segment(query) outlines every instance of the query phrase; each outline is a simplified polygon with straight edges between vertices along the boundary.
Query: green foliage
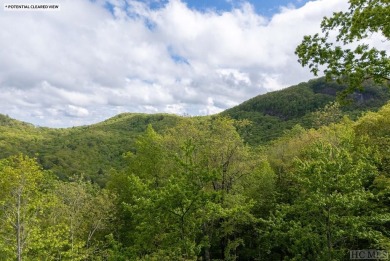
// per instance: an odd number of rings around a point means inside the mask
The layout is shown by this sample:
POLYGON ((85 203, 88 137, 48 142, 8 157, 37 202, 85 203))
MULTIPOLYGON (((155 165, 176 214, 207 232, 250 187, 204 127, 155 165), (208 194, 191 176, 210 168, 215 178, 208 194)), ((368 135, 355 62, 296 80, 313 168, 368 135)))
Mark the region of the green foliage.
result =
POLYGON ((122 114, 96 125, 65 129, 39 128, 0 116, 0 146, 1 150, 0 173, 0 261, 21 258, 28 260, 339 260, 345 259, 348 249, 390 249, 390 111, 390 105, 385 105, 377 112, 369 112, 353 123, 346 115, 354 119, 363 111, 379 107, 389 97, 387 92, 368 83, 365 92, 353 94, 351 104, 340 106, 332 102, 337 91, 343 90, 343 86, 318 79, 281 91, 257 97, 224 113, 233 118, 217 116, 183 118, 165 115, 122 114), (38 162, 26 156, 21 156, 18 152, 38 156, 38 162), (261 143, 262 147, 249 146, 261 143), (54 179, 54 173, 62 179, 54 179))
MULTIPOLYGON (((149 124, 155 129, 156 133, 161 134, 166 130, 182 122, 199 121, 198 117, 185 118, 172 115, 160 114, 151 115, 141 114, 121 114, 102 122, 94 125, 62 129, 54 129, 37 127, 11 119, 6 116, 0 116, 0 158, 4 158, 21 153, 37 158, 39 163, 47 170, 52 170, 55 175, 64 181, 74 175, 82 175, 87 179, 104 186, 111 169, 121 170, 128 167, 128 161, 124 159, 123 155, 129 152, 136 153, 135 142, 138 136, 144 132, 149 124)), ((236 125, 239 135, 250 145, 263 145, 283 135, 284 131, 290 129, 297 123, 306 128, 318 127, 315 112, 322 109, 326 104, 335 100, 336 92, 342 91, 344 86, 327 82, 323 79, 318 79, 276 92, 270 93, 256 97, 238 106, 223 112, 222 115, 231 117, 241 123, 236 125), (251 124, 241 124, 246 120, 250 120, 251 124)), ((355 94, 350 97, 354 102, 340 108, 344 116, 346 114, 353 118, 359 117, 362 111, 375 110, 382 106, 389 97, 389 93, 384 87, 377 86, 367 81, 364 92, 355 94)))
POLYGON ((89 126, 76 127, 64 129, 53 129, 37 127, 13 120, 5 116, 0 116, 0 158, 5 158, 19 153, 23 153, 32 157, 37 157, 38 161, 44 169, 51 170, 61 179, 65 180, 74 175, 82 175, 87 179, 104 186, 108 174, 112 168, 119 169, 126 167, 126 162, 121 155, 134 150, 135 140, 147 127, 150 123, 160 132, 175 125, 180 119, 178 116, 159 114, 154 115, 136 114, 121 114, 103 122, 89 126))
MULTIPOLYGON (((364 136, 368 137, 368 143, 377 148, 379 152, 380 160, 378 167, 379 174, 375 179, 372 186, 373 192, 376 198, 375 211, 382 214, 381 220, 384 221, 377 227, 386 235, 389 240, 390 236, 390 181, 390 121, 388 116, 390 112, 390 104, 388 104, 380 109, 378 113, 368 113, 356 122, 355 129, 358 135, 364 136)), ((390 249, 390 242, 388 241, 382 243, 387 245, 386 249, 390 249)))
MULTIPOLYGON (((251 212, 256 202, 243 194, 243 185, 248 185, 253 193, 257 188, 247 184, 254 178, 250 178, 257 164, 249 148, 245 146, 235 129, 233 120, 222 118, 198 118, 185 120, 161 136, 156 134, 150 126, 136 141, 136 153, 130 155, 129 169, 132 173, 115 174, 109 184, 110 189, 116 191, 121 201, 117 203, 124 207, 122 215, 128 219, 128 223, 120 225, 127 228, 126 234, 129 256, 149 260, 193 260, 200 256, 233 260, 237 258, 238 248, 244 245, 246 238, 239 237, 247 228, 256 226, 256 219, 251 212)), ((257 177, 263 179, 259 167, 257 177)), ((258 211, 261 211, 262 205, 258 204, 258 211)))
MULTIPOLYGON (((267 258, 291 260, 341 260, 347 258, 349 249, 387 249, 389 240, 387 229, 390 219, 387 206, 378 203, 378 190, 386 194, 387 186, 373 189, 378 183, 380 176, 378 166, 381 161, 381 156, 376 147, 370 144, 368 137, 355 134, 354 127, 350 121, 345 121, 340 124, 323 127, 316 131, 299 131, 275 143, 272 147, 277 148, 285 144, 282 151, 277 149, 278 155, 269 154, 274 169, 279 172, 278 186, 280 190, 279 202, 273 215, 266 224, 263 230, 265 240, 269 242, 267 258), (276 162, 277 158, 283 158, 276 162)), ((383 201, 382 197, 379 202, 383 201)))
POLYGON ((297 197, 291 206, 281 209, 288 215, 297 215, 292 222, 294 230, 300 229, 300 226, 311 229, 304 232, 315 248, 304 246, 299 238, 291 238, 292 244, 291 248, 297 247, 292 252, 300 258, 335 259, 342 259, 348 252, 348 248, 360 239, 375 240, 371 235, 376 233, 367 224, 367 217, 364 212, 370 208, 370 201, 373 197, 372 193, 365 190, 372 179, 377 175, 374 163, 375 153, 364 147, 353 146, 351 140, 346 140, 336 146, 329 143, 317 143, 314 148, 308 151, 304 161, 300 160, 296 171, 293 175, 293 181, 297 184, 295 189, 299 190, 297 197), (304 253, 311 253, 308 257, 304 253), (317 256, 309 256, 313 254, 317 256))
POLYGON ((52 260, 56 259, 67 260, 83 260, 101 257, 105 256, 104 237, 104 230, 112 230, 108 225, 114 214, 113 196, 106 191, 82 181, 66 183, 54 180, 51 174, 43 171, 34 160, 22 155, 18 155, 0 161, 0 218, 2 222, 0 229, 0 260, 52 260))
POLYGON ((114 228, 110 226, 110 222, 114 219, 115 213, 114 202, 115 196, 104 189, 101 189, 94 185, 79 178, 71 182, 57 182, 53 188, 52 196, 56 199, 56 204, 52 208, 50 219, 53 224, 60 224, 66 228, 66 233, 63 235, 67 242, 67 246, 62 249, 62 257, 74 260, 100 256, 104 250, 103 244, 105 241, 105 237, 114 228))
POLYGON ((22 260, 22 257, 27 256, 32 252, 36 243, 33 239, 36 238, 39 232, 39 217, 45 206, 45 193, 44 189, 45 175, 38 165, 32 159, 19 155, 0 161, 0 186, 1 190, 0 195, 0 216, 2 223, 0 233, 1 237, 0 246, 0 253, 4 258, 22 260))
POLYGON ((334 119, 329 118, 325 119, 325 115, 320 115, 323 119, 318 118, 318 111, 328 112, 329 117, 330 104, 336 102, 336 94, 345 90, 345 86, 332 82, 328 82, 323 78, 321 78, 278 91, 269 93, 255 97, 237 106, 220 113, 224 116, 228 116, 234 119, 239 120, 248 119, 252 124, 239 127, 238 131, 243 139, 251 145, 263 145, 282 136, 285 131, 290 129, 297 124, 307 128, 316 127, 320 127, 322 123, 330 122, 341 116, 348 116, 355 120, 363 112, 369 110, 376 110, 383 106, 390 97, 387 88, 383 86, 378 86, 369 81, 364 83, 364 91, 355 93, 347 97, 350 101, 348 104, 344 103, 338 109, 338 116, 334 119))
POLYGON ((166 172, 164 161, 165 161, 164 149, 162 145, 162 137, 154 131, 153 127, 149 124, 145 132, 138 137, 137 138, 135 144, 135 153, 129 152, 125 156, 128 162, 128 173, 137 173, 137 176, 144 178, 148 178, 152 180, 155 184, 158 187, 166 172))
POLYGON ((348 87, 341 97, 345 97, 347 94, 361 89, 363 82, 367 79, 371 78, 378 83, 385 83, 389 84, 390 76, 390 60, 386 50, 379 50, 366 44, 363 40, 370 37, 374 33, 384 37, 384 41, 388 41, 390 37, 390 29, 388 21, 390 20, 390 8, 387 0, 349 0, 349 10, 345 12, 335 12, 332 17, 325 17, 321 24, 322 34, 316 34, 312 36, 305 36, 302 42, 296 49, 296 53, 299 58, 299 62, 304 66, 308 66, 315 76, 321 69, 325 65, 324 73, 328 79, 338 78, 338 80, 348 82, 348 87), (334 30, 338 30, 335 44, 329 40, 330 35, 334 30))
POLYGON ((340 104, 336 102, 337 103, 332 103, 328 104, 321 110, 317 111, 313 113, 314 123, 315 127, 319 128, 319 127, 333 123, 335 123, 339 122, 342 118, 343 114, 340 107, 340 104))

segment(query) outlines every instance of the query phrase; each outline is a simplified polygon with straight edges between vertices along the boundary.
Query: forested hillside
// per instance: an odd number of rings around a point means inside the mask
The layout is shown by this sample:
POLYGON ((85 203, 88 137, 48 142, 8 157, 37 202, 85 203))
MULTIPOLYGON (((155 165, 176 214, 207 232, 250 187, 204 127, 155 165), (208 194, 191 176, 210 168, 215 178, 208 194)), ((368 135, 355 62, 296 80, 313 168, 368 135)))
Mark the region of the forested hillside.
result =
MULTIPOLYGON (((151 124, 156 131, 161 134, 166 130, 175 126, 187 118, 165 114, 157 114, 153 115, 143 114, 124 113, 100 123, 94 125, 60 129, 54 129, 34 126, 30 124, 17 121, 5 116, 0 116, 0 158, 4 158, 18 153, 22 153, 37 158, 39 163, 44 169, 53 171, 55 175, 65 180, 74 175, 82 175, 86 178, 103 186, 111 169, 123 169, 126 165, 123 155, 130 151, 135 152, 135 139, 151 124)), ((390 93, 386 87, 375 86, 374 84, 367 84, 363 92, 354 94, 351 104, 340 106, 336 105, 330 106, 329 103, 336 100, 336 92, 343 90, 343 86, 335 83, 327 82, 322 78, 278 91, 258 96, 220 114, 220 116, 229 117, 241 122, 235 125, 244 141, 253 146, 265 144, 283 135, 285 131, 291 129, 297 124, 307 128, 320 126, 326 123, 335 122, 347 115, 354 119, 363 112, 368 110, 375 111, 389 99, 390 93), (326 116, 330 113, 334 116, 326 116)), ((189 119, 197 120, 197 116, 189 119)))
MULTIPOLYGON (((124 154, 125 166, 113 168, 106 176, 106 186, 102 188, 78 175, 64 181, 58 180, 52 172, 45 171, 37 160, 19 154, 0 160, 0 215, 2 222, 0 229, 0 258, 11 261, 18 254, 25 260, 282 260, 347 260, 351 249, 378 249, 390 252, 390 178, 389 174, 390 164, 390 103, 376 112, 371 112, 355 121, 345 118, 338 123, 320 126, 316 129, 306 129, 298 125, 263 147, 253 147, 245 143, 236 130, 246 122, 219 117, 178 118, 164 115, 155 116, 155 121, 145 122, 145 115, 122 115, 101 124, 77 129, 76 131, 117 126, 125 133, 129 125, 125 118, 135 118, 148 126, 137 130, 142 134, 133 136, 132 149, 124 154), (153 128, 153 123, 160 128, 160 133, 153 128)), ((49 141, 44 132, 54 139, 75 133, 71 129, 52 134, 49 129, 35 129, 31 126, 14 122, 23 131, 30 129, 33 134, 25 140, 49 141)))
POLYGON ((11 260, 17 254, 27 260, 293 260, 342 260, 348 257, 349 249, 382 249, 390 251, 390 178, 389 174, 390 166, 390 104, 386 105, 378 112, 370 112, 358 118, 365 111, 378 109, 389 97, 388 89, 378 86, 367 85, 363 92, 353 94, 351 104, 342 106, 335 102, 335 93, 344 87, 318 79, 279 91, 259 96, 218 115, 199 117, 182 117, 164 114, 121 114, 95 125, 60 129, 38 127, 6 117, 0 116, 0 217, 3 223, 0 229, 0 260, 11 260))
MULTIPOLYGON (((258 96, 220 114, 201 117, 182 117, 165 114, 152 115, 131 113, 121 114, 95 125, 59 129, 39 127, 0 115, 0 260, 83 260, 134 261, 245 260, 252 261, 285 260, 315 260, 322 261, 349 260, 353 258, 387 259, 390 251, 390 59, 387 46, 390 36, 390 12, 388 0, 362 1, 348 0, 348 9, 323 18, 320 33, 305 36, 295 52, 301 65, 307 66, 315 76, 321 71, 326 77, 299 84, 286 89, 258 96), (379 50, 367 40, 383 39, 379 50)), ((179 63, 191 66, 185 58, 169 56, 179 63)), ((134 5, 138 10, 155 12, 140 5, 134 5)), ((271 26, 281 15, 276 15, 270 21, 271 26)), ((287 9, 285 14, 296 13, 296 9, 287 9)), ((158 38, 166 38, 160 29, 158 38)), ((13 84, 4 77, 5 85, 13 84)), ((74 107, 87 114, 87 109, 74 107)), ((314 1, 304 7, 314 6, 314 1)), ((158 15, 158 21, 165 17, 158 15)))
POLYGON ((134 144, 135 138, 145 130, 148 124, 152 124, 157 131, 162 131, 175 125, 181 118, 177 116, 162 114, 157 114, 153 115, 124 113, 102 122, 94 125, 61 129, 53 129, 41 127, 36 127, 30 124, 24 123, 11 119, 6 116, 1 116, 0 135, 0 157, 3 158, 20 153, 35 157, 43 168, 52 171, 62 179, 66 179, 74 175, 83 175, 87 178, 99 183, 102 186, 105 182, 105 177, 111 168, 122 168, 124 163, 123 154, 134 149, 134 144))
MULTIPOLYGON (((254 145, 264 144, 272 140, 281 136, 285 130, 290 129, 297 124, 308 128, 321 126, 318 122, 318 113, 314 113, 337 100, 336 95, 346 90, 346 86, 330 81, 326 81, 324 77, 287 88, 283 90, 272 92, 255 97, 237 106, 223 112, 221 115, 230 117, 238 120, 247 119, 253 123, 239 130, 242 136, 249 144, 254 145)), ((390 98, 390 93, 388 87, 384 85, 378 85, 370 81, 366 81, 361 91, 357 91, 350 95, 344 100, 341 101, 342 105, 337 108, 340 114, 349 116, 350 118, 355 119, 363 112, 367 110, 375 111, 385 104, 390 98)))

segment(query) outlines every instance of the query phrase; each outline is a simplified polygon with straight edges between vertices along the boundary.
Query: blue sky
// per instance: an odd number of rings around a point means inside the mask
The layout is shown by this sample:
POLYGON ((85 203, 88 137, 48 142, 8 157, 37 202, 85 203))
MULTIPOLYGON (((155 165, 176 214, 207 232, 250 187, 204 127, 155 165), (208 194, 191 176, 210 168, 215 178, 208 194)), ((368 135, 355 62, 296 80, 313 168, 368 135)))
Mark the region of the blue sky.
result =
MULTIPOLYGON (((298 8, 304 5, 308 0, 252 0, 248 2, 255 8, 256 13, 267 16, 271 16, 279 11, 280 6, 284 6, 293 5, 298 8)), ((191 9, 192 8, 199 10, 203 10, 212 9, 223 11, 230 11, 234 7, 241 5, 244 1, 230 0, 187 0, 185 1, 191 9)))
MULTIPOLYGON (((183 0, 189 6, 187 7, 201 11, 211 10, 224 11, 230 11, 232 8, 241 6, 243 2, 249 2, 254 8, 257 13, 263 15, 267 16, 271 16, 279 11, 280 6, 287 6, 292 5, 298 8, 303 6, 309 0, 252 0, 248 1, 236 0, 183 0)), ((158 8, 165 4, 169 0, 149 0, 150 5, 154 8, 158 8)))
MULTIPOLYGON (((314 78, 308 68, 303 68, 298 64, 295 49, 305 35, 319 32, 322 18, 336 11, 347 10, 348 0, 256 0, 248 1, 224 0, 44 0, 39 2, 58 2, 61 6, 59 11, 52 12, 10 11, 0 10, 0 113, 40 126, 65 127, 96 123, 123 112, 166 113, 198 115, 215 114, 260 94, 284 88, 314 78)), ((6 3, 22 3, 18 0, 0 0, 0 8, 6 3)), ((372 37, 373 44, 384 44, 372 37)), ((23 2, 37 2, 33 0, 27 0, 23 2)))
MULTIPOLYGON (((235 8, 239 8, 245 3, 249 3, 253 7, 255 12, 260 15, 270 18, 275 14, 279 13, 282 7, 290 7, 299 8, 305 5, 309 0, 182 0, 182 2, 186 4, 188 8, 202 12, 208 12, 212 11, 219 12, 228 12, 235 8)), ((140 1, 148 4, 150 8, 155 9, 159 9, 165 6, 170 0, 147 0, 145 1, 140 1)), ((108 1, 109 5, 108 9, 112 12, 112 4, 108 1)))

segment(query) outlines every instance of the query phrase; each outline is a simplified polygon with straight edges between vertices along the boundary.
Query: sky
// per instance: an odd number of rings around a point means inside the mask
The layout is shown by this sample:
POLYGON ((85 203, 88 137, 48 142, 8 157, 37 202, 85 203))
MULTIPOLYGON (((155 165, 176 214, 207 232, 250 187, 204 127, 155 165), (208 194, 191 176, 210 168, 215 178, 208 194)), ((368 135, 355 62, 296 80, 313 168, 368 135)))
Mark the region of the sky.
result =
POLYGON ((57 127, 68 127, 97 123, 122 112, 163 113, 172 113, 180 115, 206 115, 215 114, 260 94, 281 89, 314 78, 307 68, 301 68, 294 51, 304 35, 313 34, 320 31, 320 23, 323 17, 335 11, 346 10, 348 6, 347 0, 250 0, 93 0, 48 0, 34 1, 0 0, 0 113, 38 126, 57 127), (20 3, 60 3, 60 11, 8 11, 3 8, 5 4, 15 4, 20 3))

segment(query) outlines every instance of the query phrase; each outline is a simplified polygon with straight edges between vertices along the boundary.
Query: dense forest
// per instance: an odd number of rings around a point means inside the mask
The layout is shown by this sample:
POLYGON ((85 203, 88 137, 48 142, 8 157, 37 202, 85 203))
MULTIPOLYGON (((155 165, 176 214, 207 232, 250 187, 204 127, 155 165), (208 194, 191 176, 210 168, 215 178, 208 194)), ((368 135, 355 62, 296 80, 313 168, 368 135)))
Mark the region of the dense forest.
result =
MULTIPOLYGON (((9 156, 21 153, 37 159, 39 164, 46 170, 50 170, 63 181, 75 175, 83 175, 86 179, 103 186, 111 169, 122 170, 127 164, 123 156, 127 151, 136 152, 135 140, 151 124, 157 133, 162 134, 167 130, 175 126, 188 118, 165 114, 155 114, 123 113, 99 123, 93 125, 60 129, 54 129, 34 126, 30 124, 17 121, 0 114, 0 158, 5 158, 9 156)), ((271 141, 278 138, 298 124, 306 129, 317 128, 322 125, 340 121, 344 115, 355 121, 365 111, 376 111, 390 99, 390 93, 387 87, 370 82, 366 82, 364 91, 355 93, 340 106, 336 101, 336 94, 346 88, 342 85, 332 82, 327 82, 323 77, 278 91, 257 96, 237 106, 212 117, 219 116, 233 119, 242 124, 234 124, 244 143, 253 146, 266 145, 271 141), (325 116, 329 113, 333 113, 333 117, 325 116)), ((199 117, 189 117, 194 120, 199 117)))
POLYGON ((390 250, 390 105, 389 99, 390 67, 388 51, 369 46, 364 40, 376 34, 383 37, 384 47, 390 38, 390 12, 388 0, 348 0, 349 9, 324 18, 321 24, 321 33, 305 36, 295 52, 299 63, 316 75, 322 72, 325 77, 256 97, 219 114, 201 117, 182 117, 165 114, 152 115, 131 113, 121 114, 103 122, 88 126, 59 129, 39 127, 0 114, 0 260, 278 260, 351 260, 351 250, 371 250, 381 254, 377 259, 386 259, 390 250))
POLYGON ((335 102, 335 94, 344 86, 318 79, 280 91, 259 96, 218 115, 199 117, 182 117, 164 114, 123 114, 94 125, 63 129, 37 127, 2 115, 0 119, 0 220, 0 260, 82 260, 348 260, 350 249, 378 249, 390 251, 390 116, 389 91, 384 87, 367 85, 365 91, 349 95, 351 101, 345 106, 335 102))

